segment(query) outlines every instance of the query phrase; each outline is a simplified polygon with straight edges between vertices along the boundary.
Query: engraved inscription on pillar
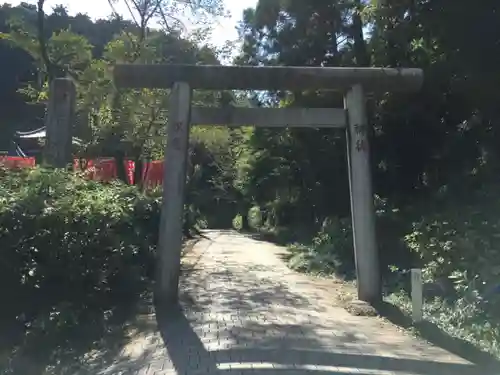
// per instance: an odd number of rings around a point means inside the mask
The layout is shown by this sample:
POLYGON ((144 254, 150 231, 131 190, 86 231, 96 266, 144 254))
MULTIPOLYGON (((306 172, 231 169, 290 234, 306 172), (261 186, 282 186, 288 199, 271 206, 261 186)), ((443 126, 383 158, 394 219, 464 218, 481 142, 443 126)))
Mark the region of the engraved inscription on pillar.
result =
POLYGON ((355 126, 354 124, 354 131, 355 135, 354 137, 355 143, 355 147, 358 152, 367 152, 368 150, 368 143, 367 139, 368 127, 367 125, 360 125, 356 124, 355 126))
POLYGON ((174 133, 171 140, 173 148, 178 151, 182 150, 181 149, 181 144, 180 135, 183 125, 183 123, 181 122, 176 122, 174 128, 174 133))

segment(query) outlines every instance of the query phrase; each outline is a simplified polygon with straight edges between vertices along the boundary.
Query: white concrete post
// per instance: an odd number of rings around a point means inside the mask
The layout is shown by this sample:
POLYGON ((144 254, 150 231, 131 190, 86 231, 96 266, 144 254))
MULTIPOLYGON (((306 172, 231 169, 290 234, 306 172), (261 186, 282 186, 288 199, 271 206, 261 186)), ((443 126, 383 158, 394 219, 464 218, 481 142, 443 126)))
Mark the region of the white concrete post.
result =
POLYGON ((411 291, 412 305, 412 314, 413 322, 418 323, 423 320, 423 292, 422 277, 422 273, 421 269, 411 269, 411 285, 412 293, 411 291))
POLYGON ((56 78, 51 82, 49 90, 49 102, 47 110, 46 125, 46 136, 44 150, 44 161, 49 165, 58 168, 65 168, 71 163, 72 153, 72 130, 75 112, 76 91, 74 82, 69 78, 56 78))
POLYGON ((176 302, 178 298, 178 289, 182 243, 183 211, 189 136, 191 97, 191 88, 187 83, 179 82, 172 87, 171 92, 167 130, 167 141, 164 165, 163 196, 159 234, 158 254, 159 258, 158 297, 161 301, 176 302))
POLYGON ((352 87, 345 96, 344 104, 348 117, 347 139, 348 153, 348 163, 353 234, 357 278, 358 296, 359 301, 374 302, 381 299, 381 288, 379 263, 375 232, 375 217, 370 166, 368 132, 365 97, 363 87, 359 84, 352 87))

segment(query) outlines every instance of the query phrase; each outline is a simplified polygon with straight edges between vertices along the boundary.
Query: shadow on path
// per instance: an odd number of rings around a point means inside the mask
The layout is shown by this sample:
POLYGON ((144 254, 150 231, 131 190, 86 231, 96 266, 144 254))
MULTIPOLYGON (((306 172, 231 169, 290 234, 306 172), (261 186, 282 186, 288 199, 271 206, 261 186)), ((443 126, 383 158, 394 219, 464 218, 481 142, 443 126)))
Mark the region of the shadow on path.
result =
POLYGON ((442 330, 436 325, 430 322, 426 321, 417 324, 413 323, 411 318, 407 315, 398 307, 386 302, 381 302, 376 307, 378 313, 382 316, 386 318, 394 324, 406 329, 413 328, 418 332, 419 336, 431 343, 467 360, 468 361, 482 366, 482 368, 493 369, 500 369, 500 362, 492 355, 481 350, 472 344, 459 338, 452 337, 447 333, 442 330))
MULTIPOLYGON (((386 302, 382 302, 374 306, 378 314, 387 319, 394 324, 405 329, 413 328, 420 337, 433 344, 484 368, 491 369, 500 369, 500 361, 492 355, 480 349, 467 341, 451 336, 436 325, 428 321, 425 321, 419 324, 414 324, 411 318, 398 307, 386 302)), ((256 233, 250 232, 245 234, 255 240, 265 242, 269 241, 281 245, 285 245, 290 243, 290 233, 286 232, 270 233, 265 232, 261 233, 256 233)), ((288 259, 289 253, 285 253, 284 260, 288 259)))
POLYGON ((311 339, 300 340, 292 337, 297 331, 304 332, 303 325, 274 325, 272 328, 282 333, 286 340, 269 338, 253 339, 245 334, 269 330, 269 325, 254 324, 241 327, 239 332, 234 330, 230 334, 232 339, 225 349, 208 351, 193 327, 193 322, 179 305, 167 312, 163 311, 157 315, 161 317, 158 322, 171 364, 178 374, 244 374, 249 373, 257 375, 276 374, 348 374, 371 375, 390 371, 405 374, 438 375, 485 374, 481 369, 473 365, 451 364, 422 360, 391 358, 368 354, 359 354, 335 352, 335 348, 326 348, 311 339), (301 348, 297 349, 297 343, 301 348))
POLYGON ((212 262, 200 262, 183 274, 181 285, 182 294, 180 305, 168 309, 157 307, 157 320, 166 349, 168 358, 158 369, 158 375, 173 369, 179 375, 245 374, 264 375, 279 374, 296 375, 301 374, 374 375, 390 373, 428 375, 491 375, 475 365, 437 362, 428 346, 417 341, 411 348, 406 341, 403 349, 397 339, 390 342, 373 341, 374 331, 366 333, 372 335, 372 339, 364 334, 362 325, 351 324, 342 317, 332 316, 323 312, 315 301, 290 289, 285 278, 274 272, 273 266, 239 262, 236 250, 224 249, 224 256, 213 260, 213 252, 207 256, 212 262), (391 353, 391 357, 381 353, 391 353))

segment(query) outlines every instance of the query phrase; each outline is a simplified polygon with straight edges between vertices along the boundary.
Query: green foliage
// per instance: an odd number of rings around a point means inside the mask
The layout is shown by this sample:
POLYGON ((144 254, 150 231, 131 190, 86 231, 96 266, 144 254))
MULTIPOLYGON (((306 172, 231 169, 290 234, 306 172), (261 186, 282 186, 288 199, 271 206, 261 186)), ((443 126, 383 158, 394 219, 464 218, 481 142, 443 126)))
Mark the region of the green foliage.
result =
MULTIPOLYGON (((24 355, 33 355, 30 359, 40 359, 47 365, 58 360, 60 355, 70 354, 76 349, 72 345, 90 345, 87 350, 98 343, 99 337, 91 336, 93 343, 85 341, 87 336, 82 336, 82 343, 67 340, 78 332, 97 333, 133 307, 139 296, 150 289, 153 275, 154 257, 159 221, 159 197, 140 194, 133 188, 118 184, 105 185, 83 179, 65 172, 34 169, 12 171, 0 170, 0 239, 2 246, 0 253, 0 281, 2 298, 9 303, 2 303, 0 353, 7 349, 4 345, 10 345, 12 366, 23 365, 15 361, 24 355), (46 332, 43 346, 39 341, 46 332)), ((8 369, 7 363, 0 363, 1 368, 8 369)))
POLYGON ((237 230, 242 230, 242 216, 243 215, 239 214, 235 216, 232 221, 232 227, 237 230))
MULTIPOLYGON (((460 2, 451 7, 443 7, 439 1, 417 1, 413 3, 393 1, 341 1, 305 2, 298 0, 282 2, 261 0, 256 8, 245 12, 240 34, 244 39, 242 51, 236 62, 243 64, 326 66, 355 65, 365 59, 354 15, 361 10, 366 38, 364 42, 371 63, 376 66, 419 67, 424 69, 426 78, 422 92, 410 95, 376 95, 368 102, 370 119, 374 126, 372 148, 374 184, 376 193, 387 198, 399 207, 436 191, 444 185, 456 183, 486 170, 493 176, 498 169, 497 135, 498 111, 492 110, 498 90, 498 73, 494 68, 486 70, 479 67, 477 57, 483 48, 494 56, 500 56, 498 31, 487 32, 488 36, 479 43, 470 43, 470 36, 462 33, 468 29, 481 30, 486 27, 482 19, 491 20, 491 25, 498 23, 494 2, 487 1, 474 8, 469 17, 466 3, 460 2), (485 89, 476 88, 483 83, 485 89)), ((272 203, 278 211, 289 210, 290 203, 306 221, 316 223, 331 215, 345 217, 349 212, 344 134, 329 130, 307 129, 277 130, 257 129, 249 144, 253 150, 247 173, 252 196, 263 209, 272 203)), ((330 92, 306 92, 271 93, 262 101, 264 105, 307 106, 342 106, 342 98, 330 92)), ((295 216, 288 213, 274 212, 281 221, 295 216)))
POLYGON ((290 256, 288 262, 290 267, 298 271, 305 272, 319 273, 324 275, 335 274, 339 276, 351 278, 353 275, 354 257, 352 241, 352 231, 350 221, 345 219, 329 218, 324 221, 320 231, 313 238, 310 244, 304 245, 296 243, 289 246, 290 256))
MULTIPOLYGON (((207 46, 199 47, 192 41, 181 38, 178 32, 167 33, 153 29, 146 32, 132 22, 118 19, 92 21, 84 16, 70 17, 63 7, 56 7, 51 14, 44 16, 45 31, 44 35, 48 58, 56 75, 69 75, 77 81, 77 114, 75 124, 75 136, 84 141, 84 147, 80 152, 88 156, 115 156, 120 154, 137 160, 162 157, 164 149, 169 90, 118 90, 113 86, 110 65, 117 63, 218 63, 216 52, 207 46)), ((22 51, 21 57, 36 69, 36 74, 14 73, 13 67, 1 71, 0 75, 26 76, 22 82, 14 81, 7 97, 22 95, 22 99, 30 98, 33 103, 40 104, 42 110, 38 118, 31 117, 22 121, 30 129, 42 126, 43 110, 48 97, 48 68, 40 46, 36 7, 24 5, 12 8, 7 6, 0 8, 0 47, 9 54, 22 51)), ((183 9, 207 15, 216 15, 221 11, 220 2, 216 0, 210 2, 183 4, 183 9)), ((215 93, 203 93, 195 92, 193 100, 197 105, 213 105, 217 99, 215 93)), ((168 17, 168 12, 175 9, 167 7, 162 13, 168 17)), ((18 120, 13 130, 21 130, 18 120)), ((159 8, 155 7, 146 11, 157 12, 159 8)))
MULTIPOLYGON (((199 49, 186 40, 181 39, 175 34, 167 35, 154 30, 142 39, 139 35, 124 30, 105 46, 102 59, 94 60, 84 73, 79 85, 79 112, 83 115, 90 115, 89 120, 83 119, 78 125, 78 136, 87 142, 86 154, 111 156, 118 152, 136 160, 155 158, 160 158, 163 154, 166 136, 165 125, 168 120, 169 91, 160 89, 116 90, 112 84, 112 77, 109 66, 118 63, 186 63, 213 62, 216 58, 208 53, 198 54, 199 49)), ((195 93, 193 100, 196 104, 211 105, 215 102, 215 93, 195 93)))
POLYGON ((437 213, 427 214, 413 225, 413 231, 404 237, 408 248, 417 253, 424 268, 424 279, 430 283, 444 279, 449 279, 457 298, 465 298, 471 303, 480 302, 481 309, 492 318, 500 311, 500 277, 499 250, 500 242, 497 234, 499 226, 498 211, 500 209, 497 189, 496 185, 482 188, 467 200, 453 203, 449 202, 437 213))
MULTIPOLYGON (((69 30, 63 29, 55 32, 46 40, 46 46, 48 55, 52 63, 56 66, 61 68, 68 74, 76 78, 89 65, 92 58, 92 47, 85 37, 74 33, 69 30)), ((22 25, 12 29, 10 33, 0 33, 0 40, 4 40, 8 41, 15 47, 21 48, 30 54, 33 59, 37 62, 39 74, 48 74, 47 69, 42 60, 39 43, 37 39, 37 35, 26 32, 26 26, 22 25)))
MULTIPOLYGON (((470 301, 464 298, 460 298, 453 303, 440 298, 435 298, 431 300, 427 300, 423 306, 423 315, 425 320, 433 323, 438 327, 452 336, 456 337, 475 345, 482 350, 492 354, 500 359, 500 323, 498 319, 487 316, 479 305, 470 303, 470 301)), ((408 294, 402 290, 388 295, 386 299, 389 303, 399 306, 406 314, 411 315, 411 300, 408 294)))
MULTIPOLYGON (((483 187, 466 199, 458 199, 452 194, 445 194, 434 198, 432 207, 427 203, 417 204, 402 211, 391 209, 386 201, 378 199, 376 203, 379 247, 382 251, 382 267, 389 269, 384 274, 386 299, 409 313, 411 309, 409 267, 422 267, 424 286, 424 318, 451 335, 467 341, 495 355, 500 357, 500 322, 498 312, 500 308, 500 277, 498 257, 498 219, 499 203, 497 185, 483 187)), ((344 277, 353 277, 353 258, 350 222, 345 220, 328 220, 310 242, 289 244, 289 266, 297 271, 344 277)))
POLYGON ((256 206, 254 206, 249 210, 248 217, 248 222, 251 229, 257 230, 261 228, 263 226, 262 215, 260 207, 256 206))

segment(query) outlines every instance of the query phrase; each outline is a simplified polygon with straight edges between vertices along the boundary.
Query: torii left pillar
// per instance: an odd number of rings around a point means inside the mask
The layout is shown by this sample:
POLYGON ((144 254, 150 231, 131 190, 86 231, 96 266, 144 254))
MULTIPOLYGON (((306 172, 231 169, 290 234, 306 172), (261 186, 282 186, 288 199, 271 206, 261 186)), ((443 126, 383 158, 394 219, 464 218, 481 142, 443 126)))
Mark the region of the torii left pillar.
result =
POLYGON ((162 303, 175 303, 178 298, 178 284, 179 280, 182 243, 183 210, 184 202, 188 146, 190 126, 191 98, 191 90, 189 84, 182 82, 176 82, 173 86, 170 94, 169 115, 167 130, 167 141, 165 153, 163 191, 163 195, 159 235, 158 257, 159 261, 157 281, 162 303))

